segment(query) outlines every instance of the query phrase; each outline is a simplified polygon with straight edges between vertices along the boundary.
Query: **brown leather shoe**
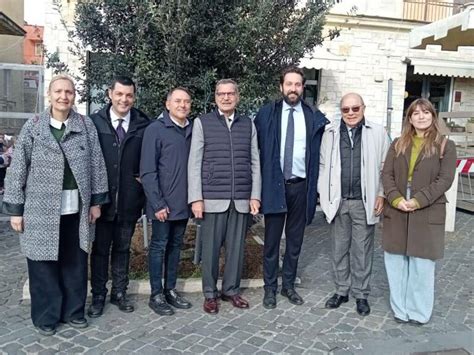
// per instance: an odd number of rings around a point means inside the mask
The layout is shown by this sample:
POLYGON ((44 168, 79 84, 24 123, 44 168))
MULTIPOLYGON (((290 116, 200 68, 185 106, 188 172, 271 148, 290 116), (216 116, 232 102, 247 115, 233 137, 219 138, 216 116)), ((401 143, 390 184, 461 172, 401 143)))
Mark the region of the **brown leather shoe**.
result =
POLYGON ((203 306, 203 310, 207 313, 212 314, 217 314, 219 310, 219 308, 218 303, 216 298, 205 298, 203 306))
POLYGON ((221 297, 222 300, 231 302, 234 307, 239 308, 249 308, 249 304, 248 301, 243 298, 238 294, 230 296, 222 294, 221 297))

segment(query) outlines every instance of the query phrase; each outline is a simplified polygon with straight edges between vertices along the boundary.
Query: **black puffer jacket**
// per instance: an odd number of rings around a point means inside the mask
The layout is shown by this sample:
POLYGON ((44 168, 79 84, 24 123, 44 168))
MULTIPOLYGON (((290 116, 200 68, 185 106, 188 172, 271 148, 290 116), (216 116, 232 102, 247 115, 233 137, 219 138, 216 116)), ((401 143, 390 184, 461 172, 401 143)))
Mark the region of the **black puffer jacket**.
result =
POLYGON ((109 191, 112 203, 102 206, 102 213, 100 219, 109 221, 114 220, 116 213, 119 221, 125 221, 130 222, 135 221, 141 216, 145 201, 145 196, 141 183, 138 182, 141 151, 143 135, 145 129, 151 121, 144 113, 132 107, 130 124, 124 140, 121 145, 119 144, 117 135, 112 125, 110 117, 110 104, 98 112, 90 116, 95 125, 98 132, 100 144, 102 149, 106 165, 108 178, 109 191))

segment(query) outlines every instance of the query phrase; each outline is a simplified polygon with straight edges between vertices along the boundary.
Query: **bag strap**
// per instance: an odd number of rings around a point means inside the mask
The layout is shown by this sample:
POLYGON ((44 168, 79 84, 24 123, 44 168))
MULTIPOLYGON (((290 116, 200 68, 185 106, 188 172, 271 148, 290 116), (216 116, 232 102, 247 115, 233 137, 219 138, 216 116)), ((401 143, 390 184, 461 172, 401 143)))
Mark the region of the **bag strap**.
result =
POLYGON ((445 148, 446 144, 448 139, 445 137, 444 136, 442 143, 441 141, 440 152, 440 159, 443 159, 444 158, 445 148))

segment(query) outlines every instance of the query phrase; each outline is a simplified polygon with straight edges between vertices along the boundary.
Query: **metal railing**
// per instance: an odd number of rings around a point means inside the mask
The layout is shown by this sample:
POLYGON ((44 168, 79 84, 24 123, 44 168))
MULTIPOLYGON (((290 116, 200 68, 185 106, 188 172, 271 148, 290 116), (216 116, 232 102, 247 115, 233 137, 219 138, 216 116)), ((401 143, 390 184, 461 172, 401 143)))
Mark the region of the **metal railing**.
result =
POLYGON ((454 15, 462 10, 464 2, 463 0, 443 1, 421 0, 404 0, 403 17, 406 20, 415 20, 419 21, 432 22, 454 15))

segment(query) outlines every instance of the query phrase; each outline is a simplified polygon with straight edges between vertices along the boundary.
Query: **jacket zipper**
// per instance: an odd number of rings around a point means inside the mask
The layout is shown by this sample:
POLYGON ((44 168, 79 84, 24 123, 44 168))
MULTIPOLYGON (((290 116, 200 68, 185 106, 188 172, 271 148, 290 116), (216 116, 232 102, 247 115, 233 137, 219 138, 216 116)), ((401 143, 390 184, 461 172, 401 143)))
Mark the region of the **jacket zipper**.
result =
POLYGON ((354 144, 355 144, 354 140, 355 136, 351 141, 351 137, 349 136, 350 141, 351 145, 351 149, 350 154, 351 154, 350 165, 350 178, 349 193, 349 197, 352 198, 353 196, 353 158, 354 144))
MULTIPOLYGON (((231 152, 231 199, 234 200, 235 189, 234 172, 234 163, 233 144, 231 132, 232 122, 231 125, 228 127, 229 129, 230 148, 231 152)), ((235 120, 238 117, 234 117, 235 120)), ((225 122, 223 123, 227 125, 225 122)))

